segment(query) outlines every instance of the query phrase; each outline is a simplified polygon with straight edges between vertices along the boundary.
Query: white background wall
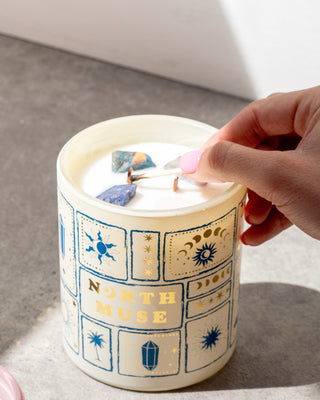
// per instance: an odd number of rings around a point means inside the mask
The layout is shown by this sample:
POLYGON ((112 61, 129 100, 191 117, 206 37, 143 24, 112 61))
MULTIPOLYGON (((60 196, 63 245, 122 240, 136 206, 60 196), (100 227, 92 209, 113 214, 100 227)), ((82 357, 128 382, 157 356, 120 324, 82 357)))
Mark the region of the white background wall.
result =
POLYGON ((320 72, 320 0, 0 0, 0 32, 50 45, 67 50, 194 84, 248 98, 263 97, 275 91, 290 91, 319 84, 320 72))

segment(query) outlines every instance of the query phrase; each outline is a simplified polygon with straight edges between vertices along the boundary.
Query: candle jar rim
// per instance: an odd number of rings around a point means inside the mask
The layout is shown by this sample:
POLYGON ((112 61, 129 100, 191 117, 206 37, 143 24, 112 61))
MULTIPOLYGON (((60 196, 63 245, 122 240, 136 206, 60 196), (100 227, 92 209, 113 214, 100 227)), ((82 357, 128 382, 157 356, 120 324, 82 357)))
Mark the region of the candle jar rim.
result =
MULTIPOLYGON (((153 114, 143 114, 141 115, 133 115, 114 118, 94 124, 82 130, 69 139, 60 151, 57 160, 57 169, 58 181, 63 182, 76 197, 80 198, 83 202, 99 209, 118 214, 150 218, 161 218, 191 214, 214 207, 222 203, 245 188, 240 184, 234 183, 222 193, 209 200, 185 207, 160 210, 148 209, 137 209, 115 205, 105 202, 94 197, 83 191, 81 187, 72 179, 66 164, 70 162, 70 153, 75 159, 74 151, 78 148, 77 144, 82 140, 86 143, 83 144, 84 148, 90 136, 97 132, 102 136, 104 129, 121 124, 127 124, 139 122, 154 125, 158 123, 168 123, 179 124, 185 128, 198 128, 204 138, 208 138, 218 130, 214 127, 202 122, 187 118, 169 115, 153 114)), ((95 144, 99 146, 99 139, 95 144)), ((160 142, 157 138, 154 142, 160 142)), ((131 139, 137 138, 133 135, 131 139)), ((133 144, 137 140, 132 140, 133 144)), ((172 140, 171 143, 176 143, 172 140)), ((170 135, 167 139, 169 141, 170 135)))

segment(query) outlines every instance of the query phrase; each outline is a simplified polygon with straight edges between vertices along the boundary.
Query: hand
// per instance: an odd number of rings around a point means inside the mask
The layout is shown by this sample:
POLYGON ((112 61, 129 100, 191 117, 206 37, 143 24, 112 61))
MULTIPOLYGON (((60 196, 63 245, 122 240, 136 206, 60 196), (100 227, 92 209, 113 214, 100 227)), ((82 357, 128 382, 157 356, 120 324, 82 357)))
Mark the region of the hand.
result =
POLYGON ((196 173, 192 176, 199 181, 214 182, 222 182, 231 181, 248 186, 248 200, 245 212, 246 220, 251 226, 242 235, 242 240, 245 244, 256 245, 264 242, 294 224, 312 237, 320 239, 320 86, 310 89, 288 93, 278 93, 250 104, 216 134, 212 136, 202 148, 203 152, 196 173))

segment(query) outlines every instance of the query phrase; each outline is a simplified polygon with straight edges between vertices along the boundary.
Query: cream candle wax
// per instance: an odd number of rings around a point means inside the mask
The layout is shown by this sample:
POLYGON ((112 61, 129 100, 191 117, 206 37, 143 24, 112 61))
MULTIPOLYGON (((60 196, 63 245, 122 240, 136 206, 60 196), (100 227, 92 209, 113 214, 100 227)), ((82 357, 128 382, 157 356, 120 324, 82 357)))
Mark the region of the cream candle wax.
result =
POLYGON ((89 375, 106 383, 129 389, 151 391, 172 389, 192 384, 217 372, 228 360, 234 351, 237 324, 240 259, 240 232, 246 189, 234 184, 199 186, 181 179, 177 193, 172 190, 173 177, 156 178, 137 182, 137 195, 124 207, 112 205, 96 199, 97 195, 112 185, 125 183, 127 174, 111 173, 111 153, 115 150, 143 151, 149 154, 159 169, 163 169, 164 164, 191 149, 197 149, 216 130, 208 125, 182 118, 166 116, 135 116, 120 118, 95 125, 79 133, 64 146, 58 158, 58 189, 62 312, 64 323, 64 342, 67 353, 76 364, 89 375))
MULTIPOLYGON (((180 175, 179 188, 177 192, 173 192, 173 180, 175 176, 168 175, 139 181, 136 195, 127 206, 134 209, 145 210, 160 210, 179 209, 193 205, 199 204, 214 198, 223 193, 232 185, 229 183, 200 185, 195 182, 180 175)), ((112 152, 107 150, 106 154, 99 153, 95 159, 93 155, 77 172, 77 181, 84 192, 94 197, 96 197, 106 189, 114 185, 125 184, 127 175, 126 173, 112 172, 112 152)), ((139 174, 146 172, 165 172, 166 164, 171 161, 176 159, 184 153, 193 150, 191 147, 171 143, 151 142, 142 142, 122 147, 116 150, 133 152, 138 151, 150 155, 156 167, 139 170, 139 174)))

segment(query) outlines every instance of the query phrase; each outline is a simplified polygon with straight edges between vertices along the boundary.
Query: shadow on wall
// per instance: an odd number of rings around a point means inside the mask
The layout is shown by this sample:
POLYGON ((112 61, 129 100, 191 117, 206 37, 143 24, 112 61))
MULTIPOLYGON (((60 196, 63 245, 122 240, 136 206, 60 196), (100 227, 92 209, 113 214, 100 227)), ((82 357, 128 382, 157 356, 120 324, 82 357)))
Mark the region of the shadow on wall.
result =
POLYGON ((320 372, 320 292, 303 287, 285 284, 272 283, 241 284, 240 307, 237 347, 235 353, 229 363, 215 376, 197 385, 191 387, 185 391, 230 390, 235 389, 297 386, 319 382, 320 372))

